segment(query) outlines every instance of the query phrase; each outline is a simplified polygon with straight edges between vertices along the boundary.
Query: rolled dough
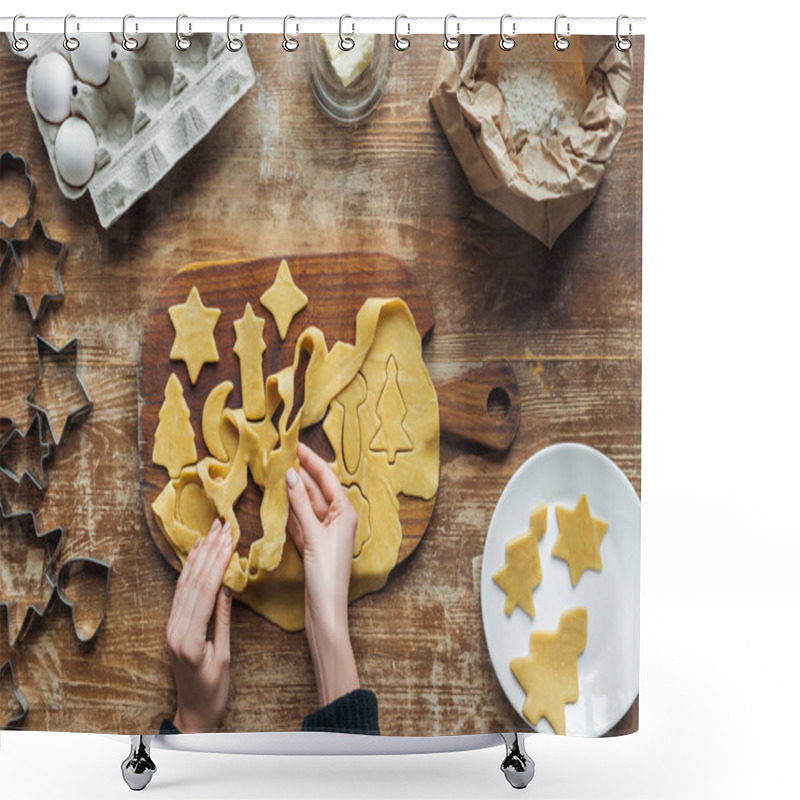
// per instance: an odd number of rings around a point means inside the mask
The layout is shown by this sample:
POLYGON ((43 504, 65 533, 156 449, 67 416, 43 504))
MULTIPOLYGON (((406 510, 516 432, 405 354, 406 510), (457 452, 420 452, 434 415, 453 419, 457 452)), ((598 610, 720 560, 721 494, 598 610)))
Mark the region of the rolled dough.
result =
MULTIPOLYGON (((209 520, 218 515, 231 522, 234 549, 224 581, 248 606, 287 630, 300 630, 304 624, 304 582, 302 561, 286 531, 289 502, 284 477, 289 466, 297 467, 297 447, 300 429, 322 422, 335 454, 334 469, 359 514, 349 595, 352 600, 383 586, 398 557, 402 537, 398 495, 432 498, 438 487, 439 461, 439 424, 437 395, 423 362, 421 340, 409 308, 401 299, 369 298, 357 314, 355 343, 336 342, 329 351, 323 332, 310 326, 298 336, 292 364, 265 379, 265 418, 250 420, 245 410, 225 407, 233 386, 229 381, 217 385, 207 396, 203 416, 203 434, 210 456, 184 467, 164 488, 152 506, 159 526, 183 562, 197 539, 207 533, 209 520), (390 359, 394 361, 393 375, 407 412, 401 422, 411 448, 396 451, 392 462, 387 451, 369 449, 381 425, 394 425, 397 411, 388 409, 381 420, 378 409, 390 359), (247 486, 248 472, 262 493, 261 537, 252 544, 246 557, 235 552, 241 535, 234 507, 247 486), (294 382, 303 351, 307 354, 303 403, 289 425, 294 402, 294 382), (347 466, 344 457, 345 424, 348 442, 357 435, 358 449, 348 446, 347 466), (283 407, 276 428, 271 419, 282 403, 283 407), (353 409, 346 424, 346 409, 353 409)), ((255 337, 243 337, 236 342, 240 362, 251 358, 260 345, 255 337)))

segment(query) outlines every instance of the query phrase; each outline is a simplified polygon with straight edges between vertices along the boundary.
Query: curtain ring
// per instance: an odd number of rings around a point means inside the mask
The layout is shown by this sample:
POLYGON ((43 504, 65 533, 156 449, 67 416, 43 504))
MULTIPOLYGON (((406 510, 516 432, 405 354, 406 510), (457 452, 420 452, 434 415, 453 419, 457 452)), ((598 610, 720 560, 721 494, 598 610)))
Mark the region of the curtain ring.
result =
POLYGON ((449 51, 453 51, 459 48, 459 41, 457 37, 460 33, 460 22, 456 22, 456 37, 450 37, 448 29, 450 19, 457 19, 457 14, 449 14, 445 17, 444 24, 444 36, 443 47, 449 51))
POLYGON ((68 28, 69 20, 74 19, 77 15, 69 13, 64 17, 64 35, 63 46, 66 50, 71 52, 77 49, 80 45, 80 41, 74 36, 70 36, 68 28))
MULTIPOLYGON (((300 43, 298 39, 288 35, 288 24, 289 20, 296 20, 296 16, 288 15, 284 18, 283 31, 284 40, 282 45, 285 51, 289 52, 293 52, 298 49, 300 43)), ((299 26, 296 26, 296 32, 299 32, 299 26)))
MULTIPOLYGON (((183 51, 187 50, 191 45, 191 40, 181 33, 180 26, 181 20, 188 18, 188 14, 179 14, 176 19, 176 38, 175 45, 178 50, 183 51)), ((189 29, 191 32, 191 23, 189 29)))
MULTIPOLYGON (((242 49, 244 43, 241 38, 232 36, 232 22, 240 18, 236 15, 229 15, 227 22, 227 41, 226 46, 229 51, 233 52, 237 52, 242 49)), ((240 23, 240 33, 243 29, 243 27, 240 23)))
MULTIPOLYGON (((554 48, 559 51, 564 51, 568 49, 570 44, 568 39, 559 35, 559 21, 568 17, 564 14, 560 14, 555 17, 554 30, 555 37, 554 44, 554 48)), ((570 36, 570 23, 568 20, 566 27, 566 35, 570 36)))
MULTIPOLYGON (((355 41, 350 37, 345 37, 343 33, 343 24, 346 19, 352 20, 352 16, 345 14, 339 18, 339 40, 338 45, 341 51, 351 51, 355 46, 355 41)), ((355 25, 353 22, 351 34, 355 32, 355 25)))
MULTIPOLYGON (((400 14, 395 19, 395 36, 394 47, 400 52, 407 50, 410 46, 410 39, 399 34, 399 23, 401 19, 408 19, 406 15, 400 14)), ((408 34, 410 34, 410 23, 407 23, 408 34)))
MULTIPOLYGON (((13 38, 12 45, 15 51, 21 52, 27 49, 29 45, 29 41, 25 38, 19 36, 17 31, 18 21, 25 18, 23 14, 18 14, 13 17, 12 34, 13 38)), ((26 25, 26 31, 27 29, 27 23, 26 25)))
POLYGON ((129 51, 138 49, 139 44, 137 39, 133 37, 129 37, 127 33, 127 25, 129 19, 135 19, 134 15, 128 14, 123 17, 122 28, 122 45, 125 50, 129 51))
MULTIPOLYGON (((506 19, 512 19, 512 14, 503 14, 500 19, 500 34, 499 47, 505 51, 509 51, 515 47, 515 40, 504 33, 504 24, 506 19)), ((512 35, 516 33, 516 23, 512 21, 512 35)))
POLYGON ((627 20, 629 19, 627 15, 621 15, 617 17, 616 30, 616 49, 621 52, 625 52, 631 49, 632 43, 628 36, 630 36, 632 32, 632 25, 628 22, 628 32, 627 36, 623 36, 620 31, 621 29, 621 24, 622 20, 627 20))

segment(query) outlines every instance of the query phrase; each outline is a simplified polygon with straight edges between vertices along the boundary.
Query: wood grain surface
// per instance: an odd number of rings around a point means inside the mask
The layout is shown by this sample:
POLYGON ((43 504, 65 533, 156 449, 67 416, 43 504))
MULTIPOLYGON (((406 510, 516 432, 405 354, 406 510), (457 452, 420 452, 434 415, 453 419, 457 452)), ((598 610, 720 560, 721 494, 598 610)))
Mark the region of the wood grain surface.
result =
MULTIPOLYGON (((0 147, 27 157, 37 189, 34 215, 44 218, 50 234, 70 247, 61 272, 67 297, 36 324, 9 293, 9 269, 0 278, 0 414, 26 429, 31 414, 24 400, 36 378, 35 332, 59 346, 78 336, 80 369, 95 404, 90 416, 67 433, 49 465, 46 493, 0 478, 0 496, 9 510, 35 509, 40 529, 65 528, 59 563, 77 555, 104 559, 113 565, 107 618, 92 646, 82 645, 74 636, 68 608, 56 602, 13 652, 0 634, 0 663, 13 656, 20 687, 31 704, 26 729, 151 733, 174 709, 175 691, 164 634, 176 578, 148 534, 139 489, 137 446, 137 357, 147 312, 163 281, 192 261, 377 250, 402 259, 427 294, 437 325, 424 357, 436 383, 500 358, 511 362, 522 397, 519 433, 507 453, 496 453, 445 435, 441 439, 441 486, 427 535, 382 591, 351 605, 350 626, 361 682, 379 695, 381 730, 388 734, 465 734, 526 728, 495 678, 482 633, 479 588, 484 539, 495 503, 510 476, 532 453, 555 442, 574 441, 594 446, 614 460, 639 492, 641 391, 641 212, 643 39, 636 37, 628 124, 593 203, 549 251, 473 194, 427 103, 442 37, 417 37, 409 53, 392 52, 387 94, 372 116, 355 128, 336 126, 320 111, 309 87, 308 47, 287 55, 277 37, 249 36, 248 49, 258 77, 256 85, 184 160, 108 232, 99 227, 88 195, 72 203, 60 195, 25 95, 26 64, 0 41, 0 147)), ((233 609, 231 693, 223 730, 296 730, 317 704, 312 668, 303 634, 286 634, 237 603, 233 609)), ((615 731, 637 727, 636 702, 615 731)))

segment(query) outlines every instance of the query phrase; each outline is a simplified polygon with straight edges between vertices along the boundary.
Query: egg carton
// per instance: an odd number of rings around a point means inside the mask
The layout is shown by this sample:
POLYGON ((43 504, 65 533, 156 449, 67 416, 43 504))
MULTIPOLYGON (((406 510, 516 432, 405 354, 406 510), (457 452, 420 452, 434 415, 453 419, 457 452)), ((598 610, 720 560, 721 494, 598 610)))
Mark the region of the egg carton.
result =
POLYGON ((72 54, 62 46, 63 35, 26 35, 31 45, 19 55, 32 61, 27 76, 27 97, 46 147, 59 188, 65 197, 76 200, 88 190, 102 227, 107 229, 200 141, 255 82, 255 74, 245 47, 233 53, 226 47, 227 37, 219 34, 197 33, 191 36, 191 46, 183 51, 176 48, 174 35, 151 34, 137 50, 127 50, 116 40, 110 40, 108 80, 102 86, 94 86, 75 77, 71 88, 70 115, 85 119, 94 131, 97 142, 94 173, 85 185, 78 188, 67 183, 59 173, 55 155, 55 140, 60 125, 47 122, 39 112, 33 98, 33 79, 39 57, 56 51, 72 65, 72 54))

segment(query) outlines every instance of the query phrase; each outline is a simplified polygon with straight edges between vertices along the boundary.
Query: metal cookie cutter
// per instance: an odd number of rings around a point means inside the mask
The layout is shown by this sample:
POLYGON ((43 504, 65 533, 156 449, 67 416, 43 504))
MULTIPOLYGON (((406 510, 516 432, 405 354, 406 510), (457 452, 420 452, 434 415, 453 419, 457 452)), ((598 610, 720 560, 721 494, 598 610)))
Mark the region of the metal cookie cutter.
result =
POLYGON ((11 717, 5 720, 1 720, 3 723, 2 729, 11 729, 17 726, 27 715, 29 707, 26 699, 17 685, 14 670, 14 662, 10 659, 0 666, 0 686, 6 679, 10 681, 11 688, 11 692, 18 706, 18 711, 13 713, 11 717))
POLYGON ((89 557, 75 557, 64 563, 59 570, 56 586, 57 593, 61 601, 70 609, 73 628, 77 638, 83 643, 92 642, 102 626, 106 615, 110 585, 110 578, 111 566, 106 562, 89 557), (102 576, 104 583, 102 610, 96 625, 88 633, 85 628, 80 627, 75 612, 77 606, 83 603, 78 599, 68 597, 68 586, 71 574, 87 570, 102 576))
POLYGON ((8 230, 12 230, 21 222, 27 219, 31 216, 35 194, 35 185, 31 175, 28 163, 23 157, 15 155, 9 151, 4 151, 0 156, 0 192, 2 192, 2 182, 5 176, 10 172, 17 171, 21 171, 25 180, 28 184, 27 204, 25 212, 22 216, 20 216, 9 225, 4 220, 0 219, 0 228, 4 228, 8 230))
POLYGON ((4 273, 7 265, 11 260, 11 256, 12 254, 10 241, 3 237, 0 237, 0 284, 2 284, 4 273))
POLYGON ((64 434, 74 422, 86 416, 92 409, 93 403, 83 380, 77 369, 78 339, 73 339, 60 349, 55 347, 37 333, 37 356, 39 370, 37 380, 27 397, 28 404, 43 416, 46 421, 55 445, 59 445, 64 434), (66 413, 58 432, 53 422, 54 409, 49 410, 36 400, 37 394, 42 391, 42 387, 49 383, 52 379, 48 378, 47 363, 51 359, 56 360, 65 359, 71 362, 69 367, 83 399, 80 403, 66 413))
POLYGON ((16 425, 11 418, 0 416, 0 450, 16 428, 16 425))
POLYGON ((11 241, 11 247, 16 265, 11 290, 13 295, 24 300, 33 320, 37 322, 41 320, 50 302, 63 300, 65 296, 60 270, 67 254, 67 247, 62 243, 49 237, 45 226, 41 219, 37 219, 27 239, 15 239, 11 241), (52 257, 55 292, 42 293, 39 299, 38 308, 34 305, 34 296, 19 289, 25 275, 29 254, 36 249, 40 249, 48 251, 52 257))
POLYGON ((40 414, 36 414, 33 419, 26 433, 22 433, 15 425, 4 441, 0 438, 0 471, 6 475, 18 485, 26 475, 40 492, 46 488, 45 462, 50 454, 50 446, 45 437, 40 414), (37 430, 37 439, 39 450, 39 455, 33 463, 26 466, 22 474, 16 474, 9 466, 2 463, 4 454, 11 452, 19 440, 27 440, 32 434, 35 426, 37 430), (36 466, 38 461, 38 474, 31 468, 36 466))
MULTIPOLYGON (((52 570, 59 552, 62 538, 62 528, 57 528, 41 533, 37 529, 35 515, 30 511, 6 514, 0 503, 0 548, 14 536, 21 535, 28 539, 33 538, 37 544, 43 544, 46 551, 45 562, 39 586, 41 597, 36 598, 26 597, 19 603, 21 592, 12 597, 13 586, 4 585, 3 581, 14 574, 14 561, 9 561, 9 568, 4 570, 0 579, 0 605, 6 608, 8 624, 8 640, 11 647, 15 647, 28 631, 35 617, 42 618, 51 605, 56 593, 56 583, 52 576, 52 570), (26 609, 20 614, 18 608, 22 604, 26 609)), ((32 550, 29 546, 27 554, 29 557, 32 550)), ((17 564, 18 568, 23 570, 26 568, 17 564)))

